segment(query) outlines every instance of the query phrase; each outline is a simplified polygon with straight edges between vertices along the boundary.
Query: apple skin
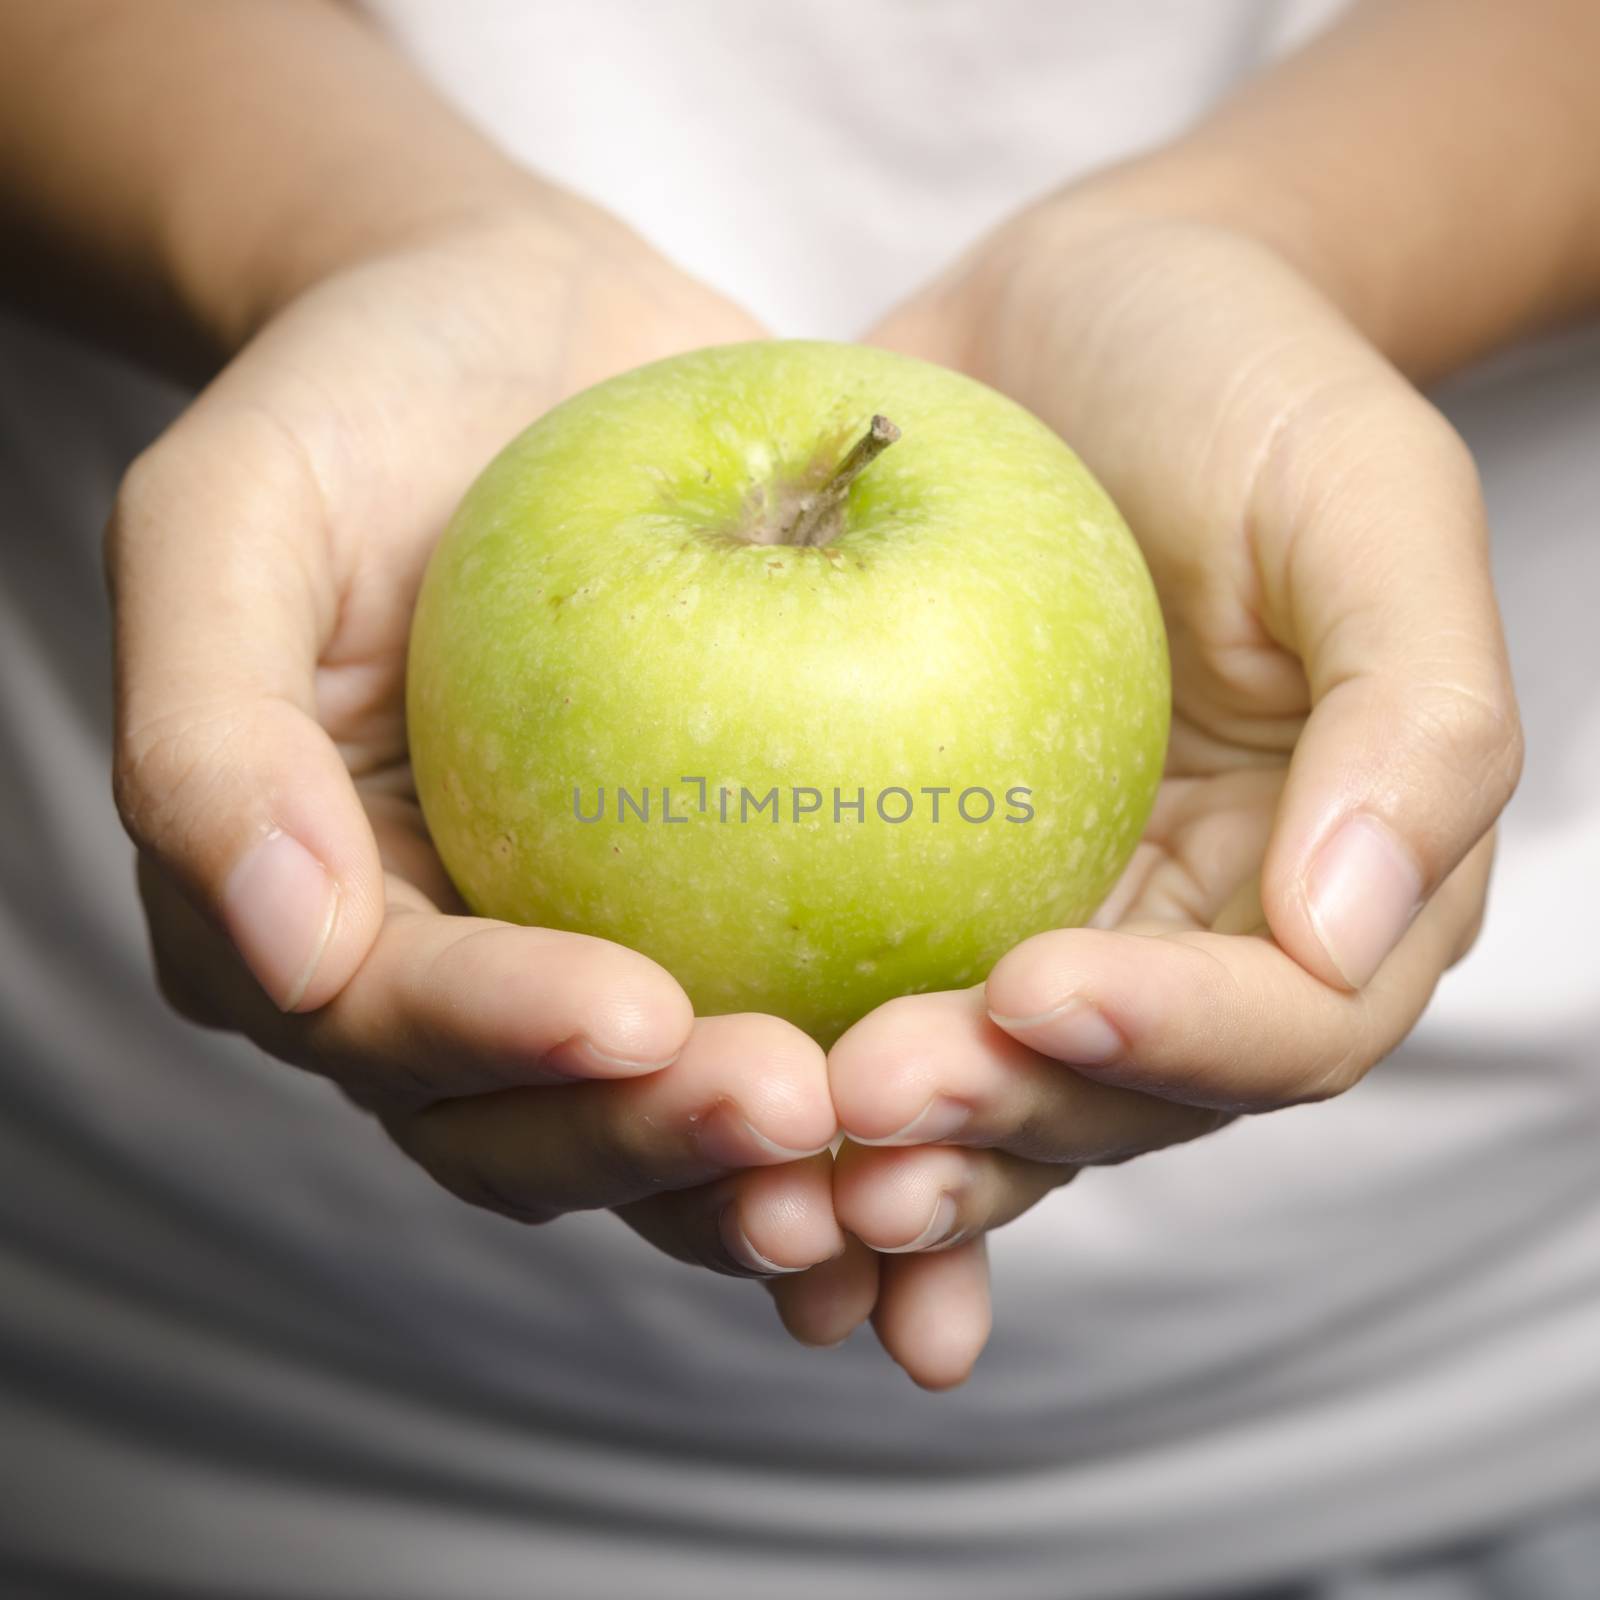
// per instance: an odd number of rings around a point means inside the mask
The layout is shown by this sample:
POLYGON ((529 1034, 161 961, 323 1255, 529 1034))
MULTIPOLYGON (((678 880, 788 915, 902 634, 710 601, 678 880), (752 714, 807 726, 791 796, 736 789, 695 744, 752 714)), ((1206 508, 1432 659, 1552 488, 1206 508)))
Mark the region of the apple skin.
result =
POLYGON ((462 897, 478 915, 599 935, 646 953, 674 973, 701 1014, 754 1010, 786 1017, 826 1046, 859 1016, 896 995, 973 985, 1023 937, 1089 917, 1127 864, 1154 801, 1169 728, 1170 678, 1163 622, 1142 556, 1114 505, 1067 445, 1023 408, 963 375, 881 350, 804 340, 722 346, 665 360, 599 384, 551 410, 505 448, 468 492, 434 553, 418 599, 407 674, 409 735, 416 786, 434 842, 462 897), (833 536, 817 548, 765 543, 803 493, 828 476, 878 412, 903 435, 852 483, 833 536), (966 821, 952 807, 969 788, 995 797, 989 821, 966 821), (891 787, 911 793, 910 820, 883 821, 875 798, 891 787), (793 819, 792 790, 822 790, 821 810, 793 819), (738 805, 778 787, 778 821, 738 805), (662 789, 685 822, 662 821, 662 789), (734 799, 727 823, 718 816, 722 789, 734 799))

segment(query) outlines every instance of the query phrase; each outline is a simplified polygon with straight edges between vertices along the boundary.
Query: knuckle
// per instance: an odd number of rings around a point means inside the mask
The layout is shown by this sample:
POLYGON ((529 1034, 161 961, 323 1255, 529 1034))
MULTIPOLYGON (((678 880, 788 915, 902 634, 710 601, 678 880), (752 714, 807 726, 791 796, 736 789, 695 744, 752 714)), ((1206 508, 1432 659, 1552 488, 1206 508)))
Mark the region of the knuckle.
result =
MULTIPOLYGON (((1445 642, 1444 653, 1453 665, 1448 678, 1418 696, 1416 711, 1496 808, 1510 798, 1520 776, 1524 757, 1524 737, 1508 664, 1500 640, 1481 631, 1463 648, 1460 636, 1445 642)), ((1430 404, 1436 470, 1469 511, 1468 521, 1480 530, 1482 553, 1487 560, 1487 521, 1479 472, 1471 450, 1450 422, 1430 404)))
POLYGON ((1514 695, 1508 685, 1502 695, 1499 710, 1499 727, 1494 764, 1498 801, 1503 808, 1518 788, 1524 769, 1526 754, 1526 734, 1514 695))
POLYGON ((120 731, 113 758, 112 785, 116 808, 128 833, 140 847, 182 848, 183 818, 205 816, 207 798, 242 728, 239 707, 230 705, 197 706, 164 713, 120 731))
POLYGON ((132 526, 136 526, 147 508, 159 497, 165 452, 162 441, 158 440, 134 456, 124 471, 115 494, 111 522, 122 535, 132 526))
POLYGON ((159 491, 166 454, 165 439, 159 439, 141 450, 129 461, 118 486, 117 503, 119 507, 138 509, 159 491))
POLYGON ((1495 813, 1508 801, 1520 777, 1525 753, 1525 739, 1515 698, 1503 674, 1496 672, 1483 683, 1459 682, 1434 686, 1412 697, 1410 717, 1428 743, 1443 752, 1452 771, 1470 784, 1495 813))
POLYGON ((166 485, 172 470, 169 466, 169 448, 165 436, 135 456, 125 469, 118 485, 104 532, 102 554, 108 586, 114 599, 119 589, 119 567, 124 556, 150 528, 159 525, 159 509, 168 497, 166 485))
POLYGON ((1413 471, 1422 467, 1435 491, 1454 497, 1460 509, 1469 513, 1472 521, 1484 528, 1484 501, 1481 476, 1475 456, 1462 434, 1437 405, 1408 386, 1395 398, 1397 409, 1391 414, 1400 425, 1396 436, 1403 440, 1405 452, 1413 471))

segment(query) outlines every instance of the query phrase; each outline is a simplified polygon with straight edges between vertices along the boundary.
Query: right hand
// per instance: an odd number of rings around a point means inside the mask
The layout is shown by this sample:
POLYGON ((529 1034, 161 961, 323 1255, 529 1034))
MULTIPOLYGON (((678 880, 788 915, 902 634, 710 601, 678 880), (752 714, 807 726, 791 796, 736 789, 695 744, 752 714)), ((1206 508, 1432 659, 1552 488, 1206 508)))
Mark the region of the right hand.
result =
POLYGON ((410 780, 403 713, 404 664, 413 601, 428 554, 457 498, 498 447, 559 399, 614 372, 691 347, 762 335, 749 317, 675 270, 618 223, 562 195, 546 196, 538 212, 458 224, 347 266, 293 297, 126 476, 106 540, 116 626, 116 802, 140 854, 140 880, 162 992, 191 1020, 245 1034, 276 1057, 328 1076, 381 1119, 397 1145, 460 1197, 533 1222, 576 1209, 610 1208, 669 1255, 755 1277, 812 1266, 844 1249, 831 1207, 827 1145, 836 1130, 821 1049, 770 1016, 695 1018, 677 982, 646 957, 598 939, 465 916, 428 839, 410 780))

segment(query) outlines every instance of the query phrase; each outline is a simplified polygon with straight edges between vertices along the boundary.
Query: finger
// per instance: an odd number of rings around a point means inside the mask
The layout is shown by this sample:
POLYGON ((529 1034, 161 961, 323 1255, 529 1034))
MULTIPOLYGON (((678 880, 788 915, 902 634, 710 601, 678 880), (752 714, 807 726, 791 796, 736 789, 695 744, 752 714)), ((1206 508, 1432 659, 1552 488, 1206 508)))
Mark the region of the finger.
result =
POLYGON ((676 1063, 644 1076, 545 1088, 517 1089, 445 1101, 386 1121, 397 1142, 449 1189, 466 1199, 534 1221, 573 1210, 621 1206, 656 1193, 704 1184, 738 1169, 796 1162, 825 1150, 837 1131, 822 1052, 808 1036, 777 1018, 751 1014, 697 1020, 676 1063))
POLYGON ((989 1017, 983 988, 898 998, 882 1006, 847 1031, 829 1054, 830 1083, 842 1130, 857 1144, 907 1146, 945 1143, 997 1148, 1032 1162, 1079 1165, 1110 1162, 1207 1133, 1218 1124, 1216 1114, 1100 1083, 1063 1068, 1061 1061, 1005 1031, 989 1017))
POLYGON ((1038 935, 1002 957, 987 982, 986 999, 994 1020, 1013 1037, 1099 1081, 1227 1112, 1262 1111, 1337 1094, 1350 1087, 1405 1036, 1420 1015, 1439 977, 1471 940, 1487 877, 1493 841, 1485 839, 1445 884, 1365 989, 1355 993, 1320 982, 1269 939, 1202 932, 1069 930, 1038 935))
POLYGON ((656 1072, 676 1059, 691 1034, 691 1003, 666 970, 636 951, 590 936, 395 907, 367 960, 343 990, 318 1014, 291 1022, 312 1065, 342 1081, 432 1100, 564 1078, 613 1078, 656 1072))
POLYGON ((733 1276, 771 1278, 800 1273, 840 1256, 846 1242, 832 1212, 831 1159, 825 1150, 817 1156, 775 1167, 751 1169, 709 1185, 650 1197, 618 1208, 617 1214, 640 1235, 676 1259, 733 1276))
POLYGON ((1268 624, 1304 663, 1314 708, 1296 747, 1262 877, 1262 902, 1275 938, 1310 972, 1341 987, 1358 988, 1372 977, 1422 905, 1489 829, 1516 785, 1523 741, 1491 579, 1483 508, 1470 455, 1441 418, 1396 381, 1392 390, 1352 397, 1340 391, 1326 407, 1303 408, 1282 431, 1257 480, 1251 521, 1258 534, 1268 624))
POLYGON ((834 1173, 834 1207, 840 1226, 882 1254, 912 1254, 949 1248, 1015 1219, 1076 1175, 1077 1168, 1028 1161, 996 1151, 927 1146, 905 1149, 871 1149, 846 1142, 836 1161, 834 1173))
POLYGON ((391 882, 389 911, 368 958, 336 997, 314 1014, 284 1015, 262 994, 228 943, 208 926, 165 876, 144 869, 141 878, 163 992, 187 1015, 240 1028, 275 1055, 332 1078, 365 1103, 396 1109, 508 1087, 655 1072, 675 1058, 689 1036, 693 1010, 678 984, 656 963, 621 946, 589 936, 437 914, 403 884, 391 882))
POLYGON ((843 1252, 803 1273, 768 1279, 766 1283, 784 1327, 799 1343, 818 1348, 835 1348, 868 1319, 876 1302, 879 1283, 879 1257, 858 1240, 846 1236, 843 1252))
POLYGON ((322 546, 324 513, 308 471, 266 423, 221 417, 202 404, 127 474, 108 530, 106 556, 115 614, 116 702, 115 790, 120 813, 131 836, 230 938, 265 992, 284 1011, 314 1010, 335 994, 356 970, 377 935, 384 900, 376 846, 345 764, 316 718, 316 668, 339 609, 322 546))
POLYGON ((882 1258, 879 1296, 871 1321, 886 1351, 920 1387, 932 1390, 950 1389, 966 1381, 990 1335, 992 1314, 987 1253, 984 1239, 980 1237, 942 1252, 882 1258))

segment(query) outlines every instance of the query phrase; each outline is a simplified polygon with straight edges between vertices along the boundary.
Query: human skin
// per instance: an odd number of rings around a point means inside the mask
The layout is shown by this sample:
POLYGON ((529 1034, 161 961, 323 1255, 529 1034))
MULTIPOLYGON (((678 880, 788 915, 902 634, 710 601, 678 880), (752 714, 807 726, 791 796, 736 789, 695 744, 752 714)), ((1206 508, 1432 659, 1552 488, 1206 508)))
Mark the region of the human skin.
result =
POLYGON ((1521 736, 1490 583, 1481 498, 1465 447, 1409 381, 1436 378, 1509 338, 1593 307, 1600 295, 1600 124, 1586 66, 1600 42, 1600 10, 1578 4, 1361 6, 1325 40, 1254 85, 1174 147, 1049 198, 1008 223, 872 333, 880 342, 961 367, 1013 395, 1069 437, 1127 514, 1156 578, 1174 649, 1175 709, 1167 778, 1141 853, 1091 929, 1045 934, 1013 950, 975 990, 896 1000, 859 1024, 830 1052, 831 1087, 848 1143, 836 1165, 836 1208, 847 1233, 873 1247, 775 1286, 786 1321, 805 1338, 836 1340, 865 1306, 886 1346, 917 1380, 938 1387, 964 1376, 989 1326, 983 1237, 1089 1164, 1119 1161, 1251 1114, 1342 1093, 1401 1040, 1481 922, 1492 829, 1520 770, 1521 736))
POLYGON ((540 406, 655 355, 758 334, 748 318, 592 208, 515 168, 439 104, 372 31, 322 0, 61 0, 0 11, 0 198, 29 294, 198 373, 227 369, 127 478, 107 542, 117 624, 117 799, 135 841, 161 981, 179 1008, 343 1082, 431 1172, 463 1196, 533 1219, 606 1204, 674 1256, 770 1279, 787 1327, 807 1343, 833 1343, 869 1314, 891 1355, 930 1388, 961 1381, 989 1323, 982 1236, 1077 1169, 1205 1132, 1227 1116, 1337 1092, 1403 1035, 1481 917, 1490 825, 1513 785, 1521 751, 1470 461, 1409 384, 1594 301, 1600 112, 1583 70, 1600 46, 1600 14, 1565 0, 1397 0, 1365 8, 1177 145, 1030 208, 874 333, 882 343, 964 367, 1020 398, 1072 441, 1127 511, 1161 589, 1182 689, 1169 780, 1144 851, 1096 930, 1042 935, 1002 960, 984 991, 892 1002, 822 1055, 772 1018, 693 1020, 662 969, 616 946, 460 917, 406 790, 399 681, 411 595, 431 540, 471 473, 540 406), (949 1194, 958 1246, 896 1255, 949 1194), (936 1147, 927 1123, 874 1150, 937 1099, 970 1115, 936 1147), (840 1122, 856 1138, 834 1170, 817 1154, 840 1122), (1323 848, 1349 817, 1361 819, 1331 872, 1323 848))
POLYGON ((749 317, 674 269, 614 220, 513 168, 439 106, 367 25, 323 4, 158 3, 17 9, 4 16, 5 114, 32 126, 9 150, 51 143, 56 159, 4 174, 10 207, 28 209, 28 231, 122 301, 124 320, 160 336, 142 341, 192 367, 235 354, 190 410, 127 474, 106 540, 116 624, 117 800, 135 842, 160 983, 180 1011, 332 1078, 381 1117, 397 1144, 463 1198, 530 1221, 606 1206, 671 1255, 741 1276, 823 1260, 843 1245, 831 1212, 827 1145, 836 1131, 821 1049, 789 1025, 759 1015, 694 1020, 687 998, 661 967, 613 943, 465 917, 422 828, 407 770, 401 685, 412 603, 422 566, 450 508, 483 463, 536 412, 605 376, 678 351, 761 334, 749 317), (249 195, 237 180, 260 147, 281 151, 249 195))

